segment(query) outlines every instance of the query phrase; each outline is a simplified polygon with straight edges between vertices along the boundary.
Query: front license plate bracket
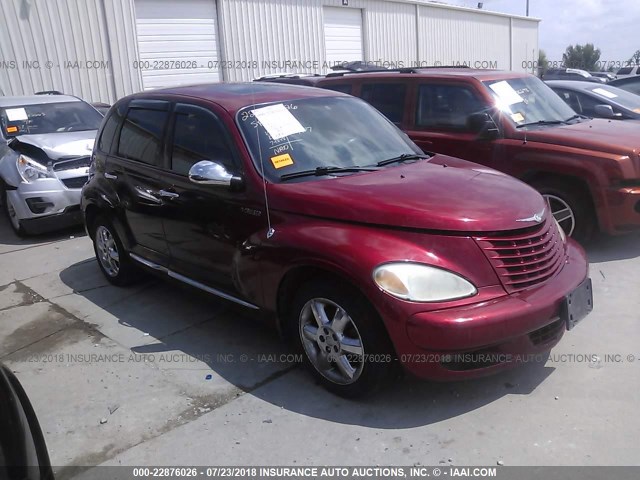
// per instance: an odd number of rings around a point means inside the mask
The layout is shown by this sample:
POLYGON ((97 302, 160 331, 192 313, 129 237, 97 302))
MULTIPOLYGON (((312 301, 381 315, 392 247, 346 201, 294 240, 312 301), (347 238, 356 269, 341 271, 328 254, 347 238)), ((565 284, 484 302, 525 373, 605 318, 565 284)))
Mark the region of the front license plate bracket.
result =
POLYGON ((571 330, 579 322, 587 316, 593 309, 593 292, 591 279, 587 278, 574 290, 565 297, 561 309, 561 317, 565 322, 567 330, 571 330))

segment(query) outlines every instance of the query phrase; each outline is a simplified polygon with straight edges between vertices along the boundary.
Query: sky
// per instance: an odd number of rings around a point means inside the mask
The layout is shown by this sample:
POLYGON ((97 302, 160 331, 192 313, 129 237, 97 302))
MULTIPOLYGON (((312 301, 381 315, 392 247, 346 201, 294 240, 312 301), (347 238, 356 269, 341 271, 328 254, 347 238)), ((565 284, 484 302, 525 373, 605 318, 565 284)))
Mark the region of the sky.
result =
MULTIPOLYGON (((548 60, 557 61, 562 60, 562 54, 568 45, 591 43, 601 50, 601 61, 627 62, 636 50, 640 50, 640 40, 637 36, 638 24, 640 20, 640 0, 529 0, 529 15, 542 20, 539 29, 539 47, 546 52, 548 60)), ((485 10, 522 15, 526 15, 526 0, 482 0, 485 10)), ((447 0, 446 3, 476 8, 479 0, 447 0)))

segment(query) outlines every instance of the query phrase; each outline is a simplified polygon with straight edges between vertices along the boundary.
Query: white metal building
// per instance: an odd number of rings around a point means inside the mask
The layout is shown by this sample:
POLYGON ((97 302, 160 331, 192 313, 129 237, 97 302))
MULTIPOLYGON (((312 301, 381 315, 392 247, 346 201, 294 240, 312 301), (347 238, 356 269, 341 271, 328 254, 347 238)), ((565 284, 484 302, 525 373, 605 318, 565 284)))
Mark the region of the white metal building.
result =
POLYGON ((324 73, 337 62, 364 60, 380 66, 401 67, 465 64, 475 67, 533 71, 533 63, 538 57, 538 19, 500 14, 420 0, 0 0, 0 89, 7 95, 29 94, 44 90, 58 90, 91 100, 109 102, 136 91, 174 85, 205 82, 250 80, 269 73, 290 72, 324 73))

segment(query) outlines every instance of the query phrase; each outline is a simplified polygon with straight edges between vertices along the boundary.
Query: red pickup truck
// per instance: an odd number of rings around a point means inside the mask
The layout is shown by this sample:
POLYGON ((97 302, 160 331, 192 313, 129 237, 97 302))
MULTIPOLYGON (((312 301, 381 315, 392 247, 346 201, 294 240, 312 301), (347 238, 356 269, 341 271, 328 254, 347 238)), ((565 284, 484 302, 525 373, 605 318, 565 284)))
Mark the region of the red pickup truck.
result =
POLYGON ((624 233, 640 227, 640 125, 585 117, 577 114, 538 78, 524 73, 458 68, 409 69, 362 73, 333 73, 326 76, 307 76, 287 75, 264 78, 260 80, 317 86, 361 97, 382 112, 424 150, 450 155, 485 165, 517 177, 535 188, 545 196, 554 215, 567 234, 584 241, 598 230, 610 234, 624 233))

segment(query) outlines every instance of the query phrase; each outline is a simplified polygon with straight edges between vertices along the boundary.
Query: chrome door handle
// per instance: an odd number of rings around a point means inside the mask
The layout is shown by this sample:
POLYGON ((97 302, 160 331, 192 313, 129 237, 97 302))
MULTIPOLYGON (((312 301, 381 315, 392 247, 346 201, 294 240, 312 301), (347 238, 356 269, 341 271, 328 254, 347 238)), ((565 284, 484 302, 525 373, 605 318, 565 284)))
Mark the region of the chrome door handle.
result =
POLYGON ((108 173, 109 172, 105 172, 104 175, 105 178, 108 179, 114 180, 118 178, 117 175, 108 173))
POLYGON ((177 193, 164 190, 160 190, 158 193, 160 197, 172 199, 174 198, 178 198, 180 196, 177 193))

